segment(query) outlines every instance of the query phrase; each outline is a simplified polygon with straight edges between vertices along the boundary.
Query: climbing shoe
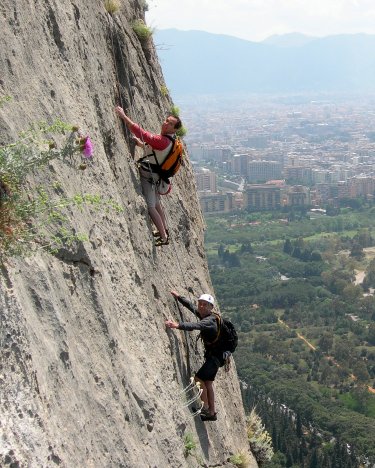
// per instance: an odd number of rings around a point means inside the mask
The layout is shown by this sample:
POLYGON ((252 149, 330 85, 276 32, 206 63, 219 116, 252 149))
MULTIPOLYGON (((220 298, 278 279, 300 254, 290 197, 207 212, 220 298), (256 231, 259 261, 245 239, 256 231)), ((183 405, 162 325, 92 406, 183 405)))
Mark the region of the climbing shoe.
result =
POLYGON ((205 414, 201 413, 200 418, 201 416, 201 421, 216 421, 217 419, 217 413, 212 414, 214 415, 209 414, 205 414))
POLYGON ((207 408, 202 408, 200 411, 199 408, 193 407, 191 409, 193 413, 198 413, 198 410, 201 417, 202 415, 206 416, 210 416, 210 414, 208 408, 206 409, 207 408))
POLYGON ((169 243, 169 236, 166 240, 160 239, 162 238, 157 238, 155 241, 155 246, 157 247, 165 245, 168 245, 169 243))
MULTIPOLYGON (((153 237, 161 237, 160 232, 157 230, 153 230, 152 233, 153 237)), ((169 231, 170 230, 166 229, 166 234, 168 238, 169 236, 169 231)))

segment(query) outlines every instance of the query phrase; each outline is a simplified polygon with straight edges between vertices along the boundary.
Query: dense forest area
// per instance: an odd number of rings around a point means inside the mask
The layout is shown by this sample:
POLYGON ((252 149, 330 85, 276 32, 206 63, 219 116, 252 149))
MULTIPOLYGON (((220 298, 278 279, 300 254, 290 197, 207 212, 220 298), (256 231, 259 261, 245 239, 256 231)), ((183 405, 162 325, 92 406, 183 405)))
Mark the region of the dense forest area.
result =
POLYGON ((355 206, 331 211, 324 215, 302 212, 242 213, 207 218, 206 247, 213 284, 223 314, 231 318, 239 331, 240 343, 235 355, 238 371, 244 387, 244 400, 249 411, 255 404, 262 416, 266 428, 272 437, 275 455, 267 467, 320 467, 324 468, 371 466, 375 461, 375 293, 375 207, 355 206))

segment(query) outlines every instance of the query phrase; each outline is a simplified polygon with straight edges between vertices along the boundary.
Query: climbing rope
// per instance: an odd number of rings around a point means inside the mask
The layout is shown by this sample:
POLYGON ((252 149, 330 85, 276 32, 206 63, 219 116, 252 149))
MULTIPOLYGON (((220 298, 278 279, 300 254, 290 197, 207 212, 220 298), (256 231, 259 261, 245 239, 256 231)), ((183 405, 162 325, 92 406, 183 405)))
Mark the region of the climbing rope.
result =
MULTIPOLYGON (((191 377, 189 383, 180 393, 180 394, 184 399, 189 398, 188 395, 192 391, 192 395, 189 400, 185 401, 183 407, 186 408, 199 400, 204 390, 201 388, 200 383, 195 381, 194 377, 191 377), (196 391, 196 393, 193 392, 196 391)), ((192 408, 193 410, 192 416, 195 416, 201 413, 201 411, 204 405, 202 401, 199 408, 192 408)))

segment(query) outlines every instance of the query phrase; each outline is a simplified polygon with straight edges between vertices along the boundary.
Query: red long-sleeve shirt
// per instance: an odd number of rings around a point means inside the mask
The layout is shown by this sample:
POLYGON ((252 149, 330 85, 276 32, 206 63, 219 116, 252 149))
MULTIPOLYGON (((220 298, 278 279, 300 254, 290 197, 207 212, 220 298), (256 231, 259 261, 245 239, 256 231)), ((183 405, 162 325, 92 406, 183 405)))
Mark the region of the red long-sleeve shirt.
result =
POLYGON ((165 136, 160 134, 154 134, 150 132, 146 131, 137 124, 134 124, 131 128, 131 132, 137 137, 141 139, 144 142, 151 146, 153 149, 161 151, 165 150, 172 142, 165 136))

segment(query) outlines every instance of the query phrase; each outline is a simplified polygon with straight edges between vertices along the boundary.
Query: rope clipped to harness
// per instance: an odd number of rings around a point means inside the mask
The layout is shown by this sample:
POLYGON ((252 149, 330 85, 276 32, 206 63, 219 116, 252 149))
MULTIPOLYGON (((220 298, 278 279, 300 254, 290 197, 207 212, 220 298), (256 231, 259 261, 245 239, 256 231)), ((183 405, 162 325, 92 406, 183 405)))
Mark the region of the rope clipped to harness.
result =
POLYGON ((159 179, 159 180, 157 183, 157 191, 159 195, 166 195, 170 193, 172 189, 172 184, 171 182, 167 183, 165 180, 159 179))

